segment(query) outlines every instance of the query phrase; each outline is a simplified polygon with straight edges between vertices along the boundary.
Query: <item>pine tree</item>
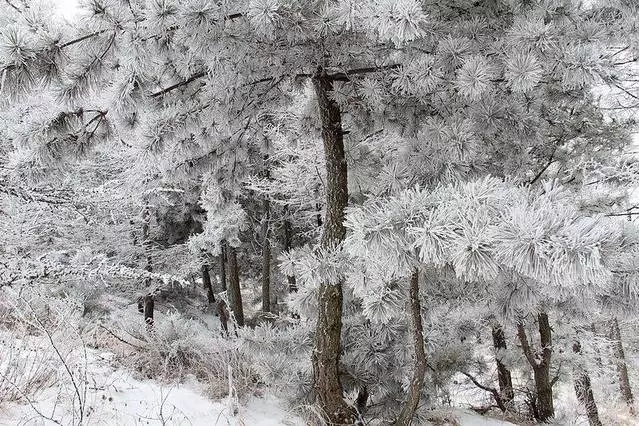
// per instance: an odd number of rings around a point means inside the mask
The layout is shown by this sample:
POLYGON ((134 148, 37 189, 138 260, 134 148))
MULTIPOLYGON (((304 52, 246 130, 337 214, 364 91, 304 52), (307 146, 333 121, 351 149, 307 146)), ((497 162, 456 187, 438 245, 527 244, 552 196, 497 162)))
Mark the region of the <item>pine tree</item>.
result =
MULTIPOLYGON (((627 126, 601 114, 590 88, 602 82, 632 96, 622 73, 625 64, 615 59, 633 47, 612 48, 634 34, 632 8, 615 4, 610 20, 597 5, 490 1, 479 4, 457 1, 277 2, 136 2, 95 0, 89 4, 87 23, 75 38, 24 37, 19 29, 4 35, 2 69, 13 96, 43 94, 16 131, 16 140, 28 144, 37 164, 50 164, 89 149, 99 140, 129 139, 146 153, 163 154, 166 173, 177 170, 205 181, 202 202, 208 212, 204 235, 216 254, 223 239, 230 242, 226 257, 233 261, 244 213, 238 201, 242 180, 252 172, 249 152, 260 131, 254 120, 264 111, 284 110, 293 90, 304 84, 313 109, 301 125, 301 137, 322 142, 326 167, 323 230, 313 268, 329 267, 318 288, 317 344, 314 361, 316 399, 330 422, 347 423, 356 421, 351 409, 344 402, 339 377, 344 286, 344 211, 349 201, 348 153, 360 142, 374 160, 357 172, 358 183, 369 182, 355 193, 360 200, 382 196, 418 197, 428 193, 408 190, 416 183, 431 187, 443 182, 472 182, 459 190, 452 186, 439 187, 461 198, 450 203, 460 210, 433 210, 422 218, 441 226, 436 229, 415 226, 408 242, 400 239, 400 254, 415 243, 420 262, 452 266, 461 279, 494 281, 503 262, 519 276, 560 287, 559 277, 577 286, 587 277, 603 275, 595 254, 582 246, 605 239, 599 233, 587 234, 594 220, 578 217, 570 208, 552 215, 553 200, 534 203, 519 191, 507 191, 527 207, 518 209, 492 191, 505 188, 498 180, 472 181, 475 177, 491 174, 535 184, 545 177, 579 179, 584 169, 573 158, 611 155, 628 143, 627 126), (494 224, 494 197, 510 207, 504 228, 494 224), (559 243, 528 239, 532 230, 561 239, 559 243), (584 239, 579 253, 565 242, 570 232, 584 239), (476 218, 463 217, 462 235, 456 227, 462 213, 480 205, 476 218), (52 91, 67 104, 51 110, 52 91), (549 250, 553 253, 553 261, 535 255, 549 250), (485 237, 496 225, 501 235, 485 237)), ((390 269, 383 277, 408 275, 405 256, 385 260, 390 269)), ((237 268, 231 268, 229 286, 239 300, 237 268)), ((370 294, 362 297, 365 314, 373 304, 370 294)), ((401 213, 389 227, 400 226, 407 219, 401 213)), ((400 198, 394 204, 425 207, 400 198)))

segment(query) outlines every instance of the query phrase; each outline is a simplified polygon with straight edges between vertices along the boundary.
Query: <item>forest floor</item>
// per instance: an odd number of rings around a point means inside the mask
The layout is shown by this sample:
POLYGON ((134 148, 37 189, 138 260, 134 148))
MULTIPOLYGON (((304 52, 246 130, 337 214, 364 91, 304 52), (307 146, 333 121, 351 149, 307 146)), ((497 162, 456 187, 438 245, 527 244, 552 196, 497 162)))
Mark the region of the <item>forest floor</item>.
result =
MULTIPOLYGON (((148 336, 132 298, 103 294, 103 304, 111 308, 110 312, 98 311, 95 317, 73 317, 63 308, 58 309, 49 302, 45 310, 58 312, 63 321, 46 323, 25 320, 25 326, 15 328, 5 327, 0 333, 0 426, 53 425, 158 425, 295 426, 307 424, 308 407, 295 407, 272 395, 267 388, 246 392, 238 391, 242 398, 228 397, 229 389, 241 385, 241 372, 232 372, 230 385, 228 380, 226 358, 220 358, 220 364, 206 383, 189 373, 166 379, 167 366, 155 363, 152 353, 134 348, 148 336)), ((236 351, 232 339, 224 339, 220 333, 219 319, 209 312, 203 312, 197 303, 202 294, 179 308, 169 304, 157 306, 155 335, 168 339, 153 342, 167 350, 182 345, 197 351, 198 345, 209 349, 212 345, 230 352, 236 351), (184 316, 174 317, 171 311, 181 311, 184 316), (197 339, 202 336, 206 339, 199 343, 197 339)), ((530 425, 495 415, 491 417, 479 415, 468 408, 490 405, 490 397, 460 377, 450 389, 450 406, 441 408, 442 418, 451 420, 437 425, 487 426, 530 425)), ((559 415, 555 425, 584 425, 588 422, 580 411, 572 387, 566 384, 558 384, 556 391, 556 405, 559 415)), ((603 403, 600 410, 604 424, 633 425, 634 418, 626 418, 614 406, 607 408, 603 403)), ((601 399, 607 386, 599 386, 594 389, 601 399)), ((42 307, 27 305, 42 318, 42 307)), ((603 383, 606 378, 596 378, 594 384, 603 383)))
MULTIPOLYGON (((200 383, 193 379, 181 384, 167 384, 154 380, 139 380, 114 363, 114 353, 104 352, 88 348, 87 353, 87 377, 89 385, 84 396, 85 425, 247 425, 264 426, 283 425, 296 426, 305 424, 300 418, 286 410, 280 401, 267 397, 249 399, 243 406, 226 397, 215 402, 206 396, 200 383)), ((37 395, 37 402, 4 404, 0 409, 0 426, 55 424, 59 423, 64 425, 79 424, 77 405, 73 405, 60 388, 54 384, 37 395)))
MULTIPOLYGON (((85 417, 83 425, 168 425, 273 426, 277 425, 290 426, 306 425, 305 421, 286 407, 282 401, 270 396, 253 397, 241 405, 227 397, 215 401, 206 396, 201 384, 194 378, 183 383, 170 385, 151 379, 139 380, 115 363, 113 353, 87 348, 86 353, 87 379, 89 383, 83 396, 85 417)), ((79 423, 78 406, 70 402, 75 400, 66 396, 65 391, 54 383, 37 394, 37 401, 0 404, 0 426, 51 425, 55 424, 70 425, 79 423)), ((513 423, 483 417, 469 411, 458 410, 453 413, 461 426, 507 426, 513 423)))

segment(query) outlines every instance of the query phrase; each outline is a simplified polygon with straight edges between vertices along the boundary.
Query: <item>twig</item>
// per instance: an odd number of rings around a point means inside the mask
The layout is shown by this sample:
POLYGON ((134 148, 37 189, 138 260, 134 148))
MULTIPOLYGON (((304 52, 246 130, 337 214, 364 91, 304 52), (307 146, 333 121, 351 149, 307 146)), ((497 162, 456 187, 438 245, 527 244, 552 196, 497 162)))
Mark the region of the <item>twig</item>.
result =
POLYGON ((51 346, 60 360, 67 373, 74 388, 75 393, 78 400, 80 415, 79 423, 82 424, 84 416, 84 402, 81 395, 80 391, 79 386, 68 364, 56 345, 51 334, 46 327, 38 317, 34 309, 28 301, 22 297, 22 299, 33 313, 34 315, 33 317, 47 337, 51 346))
POLYGON ((473 384, 479 388, 483 390, 491 393, 497 405, 501 411, 506 412, 507 410, 497 389, 483 385, 474 377, 470 374, 464 371, 460 371, 463 375, 470 379, 473 384))
POLYGON ((142 347, 129 342, 118 336, 112 331, 104 326, 103 324, 98 325, 112 336, 121 342, 140 350, 141 350, 145 349, 142 347))

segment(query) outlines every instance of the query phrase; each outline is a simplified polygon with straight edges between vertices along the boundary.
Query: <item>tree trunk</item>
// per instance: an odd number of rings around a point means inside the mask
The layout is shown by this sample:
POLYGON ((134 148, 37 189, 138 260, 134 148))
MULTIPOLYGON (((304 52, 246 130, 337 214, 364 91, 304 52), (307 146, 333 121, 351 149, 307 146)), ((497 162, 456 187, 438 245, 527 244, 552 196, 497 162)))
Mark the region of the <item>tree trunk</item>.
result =
POLYGON ((590 326, 590 331, 592 332, 594 340, 593 340, 592 344, 594 349, 595 355, 594 359, 598 369, 597 375, 599 376, 601 371, 603 370, 603 363, 598 343, 596 339, 598 337, 595 323, 593 322, 590 326))
POLYGON ((634 400, 630 383, 628 373, 619 325, 616 316, 610 322, 610 339, 612 343, 612 347, 614 362, 615 362, 618 374, 621 393, 624 400, 628 405, 634 414, 634 400))
POLYGON ((552 349, 551 327, 550 326, 547 313, 541 312, 538 316, 538 322, 541 345, 541 359, 538 361, 530 346, 523 324, 519 323, 517 326, 519 339, 524 353, 533 370, 534 379, 536 390, 536 408, 535 412, 538 421, 542 422, 546 422, 554 417, 554 405, 552 388, 553 384, 550 378, 550 372, 552 349))
MULTIPOLYGON (((284 251, 290 251, 292 247, 292 229, 290 221, 287 219, 285 219, 283 224, 284 232, 284 251)), ((289 292, 297 292, 298 289, 295 276, 287 276, 288 288, 289 292)))
POLYGON ((317 227, 320 228, 321 228, 323 224, 322 220, 322 216, 321 205, 318 203, 316 203, 316 212, 317 210, 316 219, 317 227))
POLYGON ((511 372, 501 361, 502 354, 507 348, 506 341, 503 329, 500 324, 495 324, 492 328, 493 345, 495 350, 495 354, 498 376, 498 380, 501 399, 504 404, 507 405, 513 401, 514 395, 511 372))
MULTIPOLYGON (((316 343, 312 358, 314 381, 314 390, 316 403, 330 424, 354 424, 356 417, 354 410, 344 402, 342 385, 339 380, 339 361, 341 349, 342 311, 343 296, 342 289, 343 279, 337 282, 321 282, 318 293, 318 316, 315 335, 316 343)), ((340 108, 330 96, 332 89, 332 81, 323 68, 319 67, 312 79, 318 103, 321 122, 326 168, 326 213, 320 245, 324 250, 338 250, 346 235, 344 224, 345 209, 348 203, 347 166, 344 150, 340 108)))
MULTIPOLYGON (((142 242, 145 255, 146 259, 144 270, 148 272, 152 272, 153 268, 152 267, 151 246, 150 235, 150 231, 151 213, 149 207, 146 205, 142 213, 142 242)), ((145 278, 144 283, 145 287, 149 287, 152 281, 151 278, 145 278)))
POLYGON ((535 372, 535 380, 537 388, 538 399, 538 409, 541 421, 545 421, 554 417, 554 405, 552 387, 550 376, 550 372, 552 349, 552 333, 547 313, 543 312, 538 315, 538 321, 541 344, 542 360, 535 372))
MULTIPOLYGON (((228 337, 228 320, 230 315, 226 304, 224 300, 221 298, 215 307, 216 309, 216 314, 219 316, 221 325, 224 335, 228 337)), ((236 334, 237 336, 237 331, 236 334)))
POLYGON ((203 284, 204 287, 207 292, 207 299, 209 304, 215 303, 215 297, 213 288, 209 271, 209 265, 204 263, 201 267, 201 272, 203 284))
POLYGON ((419 295, 419 273, 416 269, 411 276, 409 296, 410 296, 410 304, 409 308, 413 327, 413 342, 415 349, 415 365, 412 379, 410 384, 409 397, 405 403, 395 424, 405 426, 410 425, 414 414, 418 406, 427 366, 426 354, 424 345, 423 328, 419 295))
POLYGON ((219 267, 220 282, 222 291, 227 291, 226 265, 226 242, 222 241, 220 246, 219 267))
POLYGON ((271 278, 271 247, 269 237, 270 203, 268 199, 263 200, 264 214, 262 225, 262 236, 263 240, 262 255, 262 312, 271 312, 271 306, 270 302, 271 292, 270 288, 271 278))
POLYGON ((238 326, 243 327, 244 325, 244 317, 242 299, 240 287, 239 274, 236 250, 234 247, 227 245, 226 250, 229 273, 228 297, 231 309, 233 313, 238 326))
MULTIPOLYGON (((575 369, 574 376, 574 387, 578 401, 585 407, 590 426, 603 426, 599 418, 597 406, 594 397, 591 384, 591 380, 585 367, 578 365, 575 369)), ((576 341, 573 345, 573 351, 577 356, 581 356, 581 346, 579 341, 576 341)))
POLYGON ((154 299, 151 294, 147 294, 144 298, 144 319, 146 326, 147 330, 152 330, 154 323, 154 299))

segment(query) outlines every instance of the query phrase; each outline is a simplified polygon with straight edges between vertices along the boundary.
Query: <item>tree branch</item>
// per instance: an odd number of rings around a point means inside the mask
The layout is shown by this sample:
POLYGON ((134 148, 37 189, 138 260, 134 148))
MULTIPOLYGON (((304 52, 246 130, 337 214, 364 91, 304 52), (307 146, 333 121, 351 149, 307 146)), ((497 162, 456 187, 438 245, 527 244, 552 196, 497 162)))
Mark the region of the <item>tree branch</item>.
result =
POLYGON ((187 85, 196 80, 208 74, 203 71, 195 74, 183 81, 177 83, 173 85, 154 93, 150 95, 153 98, 167 94, 171 91, 181 87, 187 85))
POLYGON ((554 156, 557 150, 558 146, 558 145, 561 141, 561 137, 556 140, 555 141, 555 145, 551 155, 550 155, 546 164, 529 183, 531 187, 545 172, 555 161, 554 156))
MULTIPOLYGON (((351 81, 351 76, 372 73, 399 68, 402 64, 393 64, 379 67, 366 67, 353 69, 345 72, 332 74, 326 76, 334 81, 351 81)), ((207 75, 207 71, 201 71, 184 80, 150 95, 154 98, 165 94, 182 86, 187 85, 196 80, 207 75)), ((283 80, 287 75, 276 77, 265 77, 245 84, 247 85, 251 85, 277 80, 274 86, 283 80)), ((312 74, 306 73, 296 73, 293 78, 308 78, 312 77, 312 74)), ((237 14, 238 16, 242 16, 242 14, 237 14)))
POLYGON ((92 38, 111 30, 112 29, 104 29, 86 35, 70 41, 64 43, 58 46, 59 49, 63 49, 70 46, 81 42, 92 38))
POLYGON ((326 77, 334 81, 351 81, 351 76, 374 73, 389 70, 401 68, 401 64, 391 64, 391 65, 368 67, 358 68, 343 72, 340 73, 330 74, 326 77))
POLYGON ((474 377, 468 373, 460 370, 460 373, 467 377, 474 385, 483 390, 491 393, 497 404, 500 409, 504 412, 508 411, 507 410, 497 389, 483 385, 474 377))
POLYGON ((9 0, 5 0, 6 3, 15 10, 19 13, 22 14, 22 10, 20 9, 16 6, 9 0))

